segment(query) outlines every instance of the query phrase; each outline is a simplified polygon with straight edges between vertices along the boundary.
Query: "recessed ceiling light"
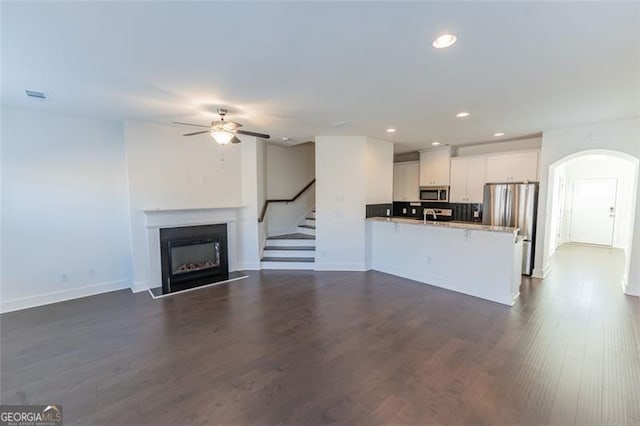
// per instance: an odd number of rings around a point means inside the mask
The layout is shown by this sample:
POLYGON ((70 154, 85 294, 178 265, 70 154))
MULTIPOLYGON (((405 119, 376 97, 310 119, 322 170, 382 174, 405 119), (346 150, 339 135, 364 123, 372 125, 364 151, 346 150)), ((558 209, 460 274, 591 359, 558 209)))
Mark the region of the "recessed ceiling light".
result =
POLYGON ((394 128, 390 128, 386 129, 386 132, 389 133, 395 133, 396 131, 396 129, 394 128))
POLYGON ((438 49, 450 47, 451 46, 456 42, 457 38, 454 34, 450 34, 446 33, 439 36, 434 40, 432 44, 434 48, 438 48, 438 49))
POLYGON ((456 117, 460 118, 464 118, 469 116, 471 114, 467 112, 461 112, 457 114, 456 113, 456 117))
POLYGON ((287 137, 282 137, 282 141, 286 141, 285 142, 289 140, 289 138, 287 137))
POLYGON ((503 132, 496 132, 498 133, 494 133, 494 137, 499 137, 504 136, 505 133, 503 132))
POLYGON ((437 146, 441 144, 440 142, 436 141, 432 142, 433 147, 434 146, 437 146))

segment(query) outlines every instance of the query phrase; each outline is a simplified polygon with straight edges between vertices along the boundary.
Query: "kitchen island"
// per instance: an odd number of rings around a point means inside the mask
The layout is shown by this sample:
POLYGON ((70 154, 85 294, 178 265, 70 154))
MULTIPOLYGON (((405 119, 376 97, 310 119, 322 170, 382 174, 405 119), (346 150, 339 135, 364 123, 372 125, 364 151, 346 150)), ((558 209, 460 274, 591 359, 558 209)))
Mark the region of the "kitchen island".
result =
POLYGON ((367 261, 371 269, 395 275, 511 306, 518 297, 521 278, 522 240, 517 235, 518 228, 485 225, 477 223, 424 221, 411 218, 385 218, 375 217, 367 219, 367 261))

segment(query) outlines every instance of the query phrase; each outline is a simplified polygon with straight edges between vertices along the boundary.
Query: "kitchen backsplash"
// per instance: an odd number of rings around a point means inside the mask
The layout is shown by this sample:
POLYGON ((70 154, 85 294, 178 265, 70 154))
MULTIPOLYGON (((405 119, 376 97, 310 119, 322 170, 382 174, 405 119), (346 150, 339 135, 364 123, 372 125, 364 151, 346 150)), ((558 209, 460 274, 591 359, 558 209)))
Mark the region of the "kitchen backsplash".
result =
POLYGON ((414 217, 418 218, 423 216, 423 208, 432 208, 451 209, 453 214, 453 220, 472 222, 482 222, 482 212, 483 204, 477 204, 449 203, 417 202, 413 203, 407 202, 393 202, 393 216, 401 216, 414 217), (474 212, 478 211, 478 218, 474 217, 474 212), (407 209, 405 214, 402 209, 407 209), (415 213, 411 212, 415 209, 415 213))
POLYGON ((370 204, 366 205, 366 218, 373 217, 384 217, 393 215, 393 205, 390 203, 386 204, 370 204))

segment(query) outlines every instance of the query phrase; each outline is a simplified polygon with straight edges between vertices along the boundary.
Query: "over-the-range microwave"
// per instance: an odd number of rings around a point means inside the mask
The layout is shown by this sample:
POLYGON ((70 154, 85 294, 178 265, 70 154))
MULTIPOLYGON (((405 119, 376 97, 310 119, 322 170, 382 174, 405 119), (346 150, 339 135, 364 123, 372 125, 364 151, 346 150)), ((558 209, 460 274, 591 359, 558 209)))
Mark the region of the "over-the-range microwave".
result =
POLYGON ((420 201, 443 202, 449 202, 449 186, 435 186, 433 187, 420 187, 420 201))

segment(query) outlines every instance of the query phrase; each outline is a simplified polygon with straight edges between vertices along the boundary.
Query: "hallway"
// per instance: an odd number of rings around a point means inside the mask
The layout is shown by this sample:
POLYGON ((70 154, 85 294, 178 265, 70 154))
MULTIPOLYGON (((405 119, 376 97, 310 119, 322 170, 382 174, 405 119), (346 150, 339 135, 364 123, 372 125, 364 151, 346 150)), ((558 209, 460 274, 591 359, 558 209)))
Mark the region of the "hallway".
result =
POLYGON ((528 333, 523 334, 516 351, 521 353, 521 368, 513 367, 513 376, 506 388, 512 388, 514 403, 526 403, 531 414, 540 421, 545 421, 541 415, 548 413, 549 422, 557 424, 627 424, 640 422, 640 299, 623 295, 620 282, 625 263, 623 250, 601 247, 565 244, 554 254, 552 270, 543 282, 536 280, 523 284, 521 313, 531 313, 528 333), (528 371, 529 365, 535 369, 528 371))

